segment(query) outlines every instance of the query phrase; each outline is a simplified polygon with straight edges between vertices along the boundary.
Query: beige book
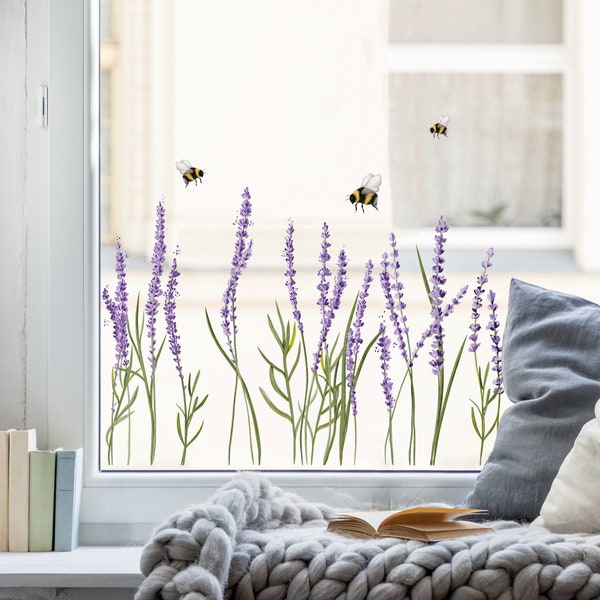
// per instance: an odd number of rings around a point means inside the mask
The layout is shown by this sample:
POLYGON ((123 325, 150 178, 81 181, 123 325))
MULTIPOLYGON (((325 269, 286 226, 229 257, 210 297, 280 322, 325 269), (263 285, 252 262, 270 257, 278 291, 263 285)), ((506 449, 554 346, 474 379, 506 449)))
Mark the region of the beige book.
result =
POLYGON ((9 431, 0 431, 0 552, 4 552, 8 551, 8 483, 9 477, 8 473, 9 463, 9 431))
POLYGON ((29 451, 36 449, 36 429, 27 430, 12 430, 9 434, 9 482, 8 505, 8 517, 9 551, 14 552, 28 552, 29 508, 29 451))

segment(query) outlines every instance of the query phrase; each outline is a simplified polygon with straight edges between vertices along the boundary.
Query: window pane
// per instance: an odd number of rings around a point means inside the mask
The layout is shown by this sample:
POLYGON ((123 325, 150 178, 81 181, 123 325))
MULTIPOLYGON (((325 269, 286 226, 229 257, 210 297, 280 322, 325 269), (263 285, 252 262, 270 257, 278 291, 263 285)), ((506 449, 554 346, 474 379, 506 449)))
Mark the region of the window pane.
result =
POLYGON ((562 43, 562 0, 451 0, 390 0, 390 42, 395 43, 562 43))
POLYGON ((484 74, 391 74, 389 80, 390 108, 390 154, 395 224, 400 227, 432 226, 442 213, 451 224, 463 226, 493 225, 546 227, 561 225, 562 177, 562 75, 484 74), (446 137, 432 138, 429 129, 443 113, 450 118, 446 137))
MULTIPOLYGON (((217 2, 121 0, 113 14, 113 40, 102 47, 102 228, 110 241, 102 250, 101 287, 113 295, 102 302, 101 357, 100 458, 103 469, 179 469, 185 442, 183 414, 191 418, 190 436, 203 427, 186 452, 185 469, 271 468, 392 469, 411 466, 428 467, 438 401, 436 377, 431 373, 429 341, 416 368, 419 436, 413 434, 409 383, 403 387, 394 420, 394 460, 386 446, 389 417, 382 392, 380 356, 373 349, 362 365, 355 436, 341 348, 368 257, 376 265, 361 337, 365 344, 375 339, 386 308, 377 270, 387 246, 393 215, 397 226, 432 227, 442 212, 452 225, 487 224, 475 211, 491 213, 495 224, 560 224, 561 146, 561 79, 557 76, 388 76, 387 1, 356 2, 351 12, 335 11, 347 2, 234 2, 240 19, 232 21, 230 7, 217 2), (329 336, 330 348, 340 352, 335 385, 325 377, 324 363, 312 364, 323 322, 318 274, 322 221, 331 225, 330 272, 342 247, 349 253, 348 287, 329 336), (252 189, 255 251, 236 295, 239 360, 230 361, 223 333, 222 301, 229 277, 241 191, 246 184, 252 189), (149 310, 156 206, 163 195, 166 212, 166 253, 157 300, 155 353, 164 341, 155 377, 150 375, 149 310), (287 216, 296 224, 299 301, 306 330, 306 345, 301 347, 285 283, 282 254, 287 216), (174 257, 178 259, 177 327, 185 381, 178 377, 164 307, 168 273, 174 257), (345 199, 368 172, 386 171, 390 154, 393 173, 384 175, 379 209, 357 210, 345 199), (295 371, 291 403, 281 374, 266 358, 283 369, 275 335, 279 325, 278 306, 285 329, 294 341, 289 366, 295 371), (110 322, 121 301, 128 304, 132 372, 115 352, 115 333, 123 334, 124 321, 110 322), (115 272, 115 233, 126 251, 128 299, 116 298, 120 274, 115 272), (175 162, 186 158, 207 172, 202 183, 185 185, 175 162), (442 111, 450 116, 449 138, 432 139, 428 129, 442 111), (234 371, 239 364, 254 403, 250 406, 234 371), (261 431, 262 455, 259 461, 254 438, 255 416, 261 431), (250 21, 265 22, 274 23, 257 37, 250 21), (415 439, 417 457, 409 459, 409 440, 415 439), (200 403, 207 393, 209 400, 191 415, 196 397, 200 403), (352 252, 358 239, 368 254, 352 252)), ((436 468, 476 468, 479 463, 478 439, 472 430, 469 398, 477 396, 476 380, 465 352, 447 410, 436 468)), ((412 272, 401 281, 410 293, 410 324, 415 349, 421 333, 431 331, 431 305, 418 273, 412 272)), ((445 353, 452 361, 469 330, 470 306, 466 298, 447 324, 445 353)), ((476 281, 485 249, 473 258, 471 278, 449 273, 449 293, 476 281)), ((392 349, 395 393, 405 381, 406 361, 395 344, 392 349)), ((431 247, 422 246, 424 260, 431 266, 431 247)))

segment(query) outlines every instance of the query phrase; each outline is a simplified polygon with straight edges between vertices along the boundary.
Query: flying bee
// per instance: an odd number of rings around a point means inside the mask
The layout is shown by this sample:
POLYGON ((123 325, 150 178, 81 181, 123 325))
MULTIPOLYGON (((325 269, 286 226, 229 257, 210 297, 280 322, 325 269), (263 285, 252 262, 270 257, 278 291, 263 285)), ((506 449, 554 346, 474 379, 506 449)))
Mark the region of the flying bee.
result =
POLYGON ((351 203, 355 205, 355 213, 360 203, 363 214, 365 205, 370 205, 377 209, 378 196, 377 193, 381 184, 381 176, 378 174, 369 174, 364 177, 360 187, 353 191, 348 197, 351 203))
POLYGON ((190 162, 186 160, 182 160, 176 163, 176 167, 181 174, 185 183, 187 189, 188 184, 194 181, 196 185, 198 180, 202 183, 202 177, 204 176, 204 172, 202 170, 192 166, 190 162))
POLYGON ((432 133, 433 137, 437 137, 441 134, 447 137, 447 131, 449 119, 447 115, 441 115, 438 120, 430 129, 430 133, 432 133))

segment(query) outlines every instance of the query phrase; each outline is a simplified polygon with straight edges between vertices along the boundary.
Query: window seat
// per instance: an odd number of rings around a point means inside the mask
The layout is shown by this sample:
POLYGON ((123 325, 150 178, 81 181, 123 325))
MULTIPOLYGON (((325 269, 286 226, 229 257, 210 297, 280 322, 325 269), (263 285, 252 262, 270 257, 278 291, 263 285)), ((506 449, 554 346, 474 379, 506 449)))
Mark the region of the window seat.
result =
POLYGON ((139 567, 141 547, 100 547, 82 546, 70 552, 40 552, 24 553, 8 552, 0 554, 0 598, 2 594, 2 588, 16 587, 23 588, 137 588, 143 580, 139 567))

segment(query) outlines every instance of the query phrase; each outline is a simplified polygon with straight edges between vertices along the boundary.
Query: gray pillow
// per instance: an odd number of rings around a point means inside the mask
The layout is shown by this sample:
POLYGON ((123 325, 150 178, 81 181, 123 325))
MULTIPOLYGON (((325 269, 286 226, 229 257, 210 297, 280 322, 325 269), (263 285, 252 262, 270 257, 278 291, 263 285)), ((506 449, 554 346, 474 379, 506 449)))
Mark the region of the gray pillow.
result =
POLYGON ((465 501, 466 506, 488 509, 490 519, 512 519, 529 522, 536 518, 563 461, 584 424, 594 417, 594 406, 600 395, 600 306, 579 297, 545 289, 513 278, 510 285, 508 312, 503 339, 503 363, 506 394, 513 403, 501 417, 495 443, 488 459, 478 477, 473 491, 465 501))

